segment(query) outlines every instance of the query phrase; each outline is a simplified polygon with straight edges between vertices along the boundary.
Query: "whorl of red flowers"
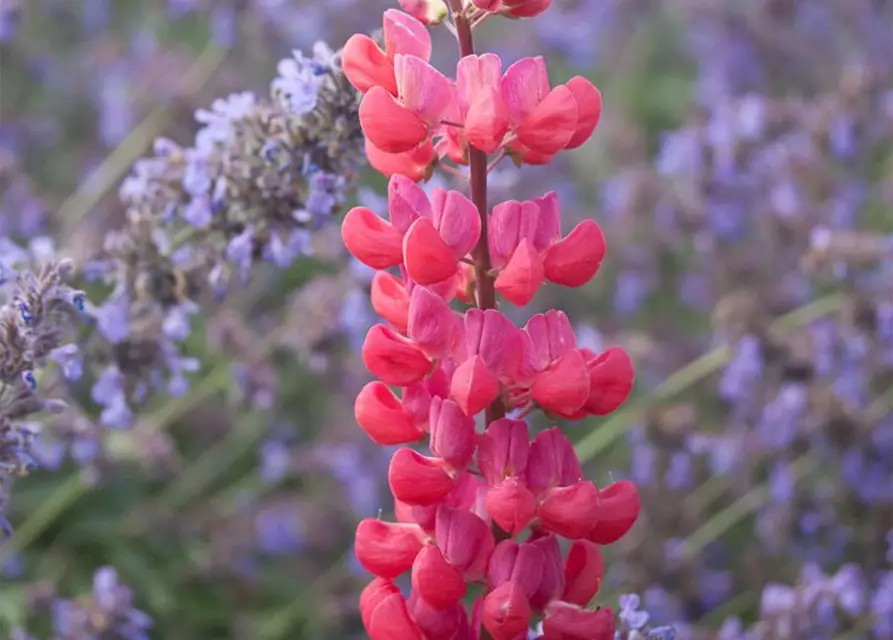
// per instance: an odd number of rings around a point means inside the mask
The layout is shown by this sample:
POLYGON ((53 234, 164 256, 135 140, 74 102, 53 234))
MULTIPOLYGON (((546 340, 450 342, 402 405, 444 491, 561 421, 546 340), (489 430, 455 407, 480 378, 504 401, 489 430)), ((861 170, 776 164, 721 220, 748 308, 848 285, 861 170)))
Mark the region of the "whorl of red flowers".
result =
POLYGON ((640 505, 635 486, 624 480, 600 488, 585 478, 570 440, 555 426, 532 436, 522 416, 539 409, 552 419, 574 420, 611 413, 628 397, 634 382, 633 365, 624 349, 612 346, 599 354, 578 345, 569 318, 558 309, 535 315, 519 328, 497 309, 497 295, 518 306, 528 305, 544 282, 580 288, 596 275, 605 253, 605 238, 592 219, 562 231, 560 203, 555 192, 525 202, 505 201, 488 208, 486 183, 489 170, 505 155, 520 164, 545 164, 561 151, 583 145, 598 124, 602 106, 600 92, 582 76, 552 87, 543 58, 525 58, 505 67, 495 54, 474 55, 472 31, 491 16, 531 17, 547 9, 551 0, 449 0, 448 10, 442 0, 400 0, 407 13, 392 9, 384 13, 383 48, 366 36, 354 35, 344 47, 343 66, 347 77, 364 96, 359 110, 369 162, 389 178, 387 217, 360 206, 348 212, 341 227, 344 244, 357 259, 378 271, 371 286, 372 306, 385 322, 371 328, 361 349, 365 365, 377 379, 363 387, 355 402, 355 419, 375 443, 401 446, 391 460, 388 476, 398 523, 367 519, 358 525, 354 549, 359 562, 375 577, 360 597, 361 616, 371 640, 523 640, 537 618, 545 640, 613 640, 614 618, 610 608, 591 607, 603 575, 602 546, 619 540, 637 520, 640 505), (461 56, 453 78, 430 65, 432 44, 426 25, 448 20, 459 42, 461 56), (469 195, 446 189, 423 190, 418 184, 443 163, 468 166, 469 195), (410 571, 412 591, 407 598, 393 581, 410 571), (471 308, 459 313, 451 304, 456 299, 471 308), (427 441, 427 456, 410 446, 427 441), (475 417, 482 412, 485 429, 477 430, 475 417), (466 608, 465 601, 471 593, 482 593, 466 608), (573 541, 564 554, 559 538, 573 541))

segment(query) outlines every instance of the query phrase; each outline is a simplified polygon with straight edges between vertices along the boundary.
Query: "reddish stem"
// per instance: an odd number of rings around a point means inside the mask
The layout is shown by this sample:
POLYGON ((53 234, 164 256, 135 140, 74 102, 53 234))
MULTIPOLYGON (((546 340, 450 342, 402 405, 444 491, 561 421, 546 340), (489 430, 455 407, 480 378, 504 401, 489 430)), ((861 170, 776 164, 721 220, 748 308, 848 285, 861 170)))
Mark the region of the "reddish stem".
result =
MULTIPOLYGON (((474 260, 476 296, 478 307, 482 309, 497 309, 495 285, 495 278, 490 272, 492 267, 488 248, 488 205, 487 198, 488 158, 486 153, 468 145, 469 176, 471 200, 477 207, 481 222, 481 236, 472 253, 474 260)), ((475 55, 472 31, 472 25, 463 9, 462 0, 449 0, 454 18, 458 43, 461 57, 475 55)), ((487 424, 505 416, 505 408, 502 402, 497 400, 486 409, 485 416, 487 424)))

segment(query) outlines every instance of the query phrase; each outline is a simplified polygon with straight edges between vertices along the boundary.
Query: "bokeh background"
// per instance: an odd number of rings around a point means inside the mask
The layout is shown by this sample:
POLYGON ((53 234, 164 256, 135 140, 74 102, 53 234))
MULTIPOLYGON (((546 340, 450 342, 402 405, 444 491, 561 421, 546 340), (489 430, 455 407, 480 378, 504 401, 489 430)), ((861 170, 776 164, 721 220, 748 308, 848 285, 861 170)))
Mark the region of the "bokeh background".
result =
MULTIPOLYGON (((587 344, 622 344, 632 353, 639 374, 634 396, 617 415, 568 427, 593 480, 632 477, 643 495, 643 515, 630 536, 610 549, 600 603, 614 605, 622 593, 638 593, 654 624, 674 624, 679 638, 893 639, 893 3, 889 0, 563 0, 536 20, 487 23, 481 41, 507 59, 544 54, 555 82, 579 73, 593 78, 606 99, 602 121, 590 143, 544 168, 501 167, 492 180, 492 198, 523 199, 558 190, 567 219, 595 217, 609 238, 609 256, 594 283, 582 290, 543 290, 534 307, 564 307, 587 344)), ((16 533, 0 549, 0 638, 79 638, 76 620, 104 612, 119 630, 96 638, 309 640, 363 638, 355 599, 366 578, 349 553, 356 520, 390 510, 385 479, 388 452, 371 445, 353 421, 351 399, 367 378, 356 354, 366 327, 376 320, 365 299, 369 276, 341 250, 336 220, 312 234, 313 253, 280 270, 260 263, 229 295, 204 301, 182 343, 189 388, 147 394, 125 430, 108 418, 109 403, 95 395, 96 370, 65 392, 76 411, 44 420, 34 453, 40 468, 14 483, 5 513, 16 533), (152 618, 155 628, 140 636, 143 614, 152 618)), ((336 50, 352 32, 377 30, 386 2, 267 0, 0 0, 0 233, 21 243, 49 235, 60 252, 85 265, 104 252, 106 231, 124 226, 127 206, 120 184, 161 135, 187 148, 196 144, 196 111, 236 91, 269 96, 278 61, 323 39, 336 50)), ((384 181, 362 166, 340 210, 357 201, 381 207, 384 181)), ((446 33, 435 34, 438 60, 456 58, 446 33)), ((82 285, 97 306, 110 291, 82 276, 82 285)))

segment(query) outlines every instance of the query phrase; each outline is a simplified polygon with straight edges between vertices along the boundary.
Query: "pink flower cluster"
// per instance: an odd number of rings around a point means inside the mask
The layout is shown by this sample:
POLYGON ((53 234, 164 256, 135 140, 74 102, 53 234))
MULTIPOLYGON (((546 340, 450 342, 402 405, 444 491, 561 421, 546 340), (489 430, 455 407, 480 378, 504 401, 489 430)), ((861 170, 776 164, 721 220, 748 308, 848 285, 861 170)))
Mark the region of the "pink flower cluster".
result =
POLYGON ((503 69, 498 55, 473 53, 472 30, 491 16, 527 17, 546 9, 548 1, 450 2, 448 24, 459 39, 461 57, 453 79, 430 66, 431 38, 425 25, 444 18, 441 0, 414 0, 403 4, 412 15, 389 9, 384 15, 384 51, 368 36, 354 35, 343 50, 345 75, 364 95, 359 111, 371 164, 389 177, 387 218, 361 206, 350 210, 341 225, 344 244, 357 259, 378 271, 371 286, 372 307, 386 321, 370 328, 361 351, 365 365, 377 379, 367 384, 355 399, 355 419, 376 444, 401 446, 392 457, 388 480, 394 497, 397 523, 368 518, 358 525, 354 549, 360 563, 376 577, 361 595, 360 612, 371 640, 523 640, 538 617, 545 640, 613 640, 614 618, 611 608, 590 607, 604 574, 600 546, 618 541, 636 521, 641 507, 635 485, 623 480, 600 488, 586 478, 570 441, 556 426, 532 435, 523 417, 538 409, 551 419, 574 420, 611 413, 629 396, 635 377, 627 351, 614 346, 599 354, 578 346, 569 318, 558 309, 535 315, 519 328, 498 310, 497 295, 518 306, 527 305, 545 282, 572 287, 584 286, 597 273, 605 253, 605 238, 595 221, 586 220, 562 236, 560 206, 554 192, 528 202, 508 201, 487 207, 486 173, 506 154, 520 164, 545 164, 560 151, 581 146, 595 129, 601 112, 601 95, 589 81, 579 77, 551 89, 542 58, 526 58, 503 69), (434 189, 429 196, 417 183, 452 161, 454 173, 467 164, 470 197, 456 190, 434 189), (394 581, 409 571, 412 591, 406 598, 394 581), (428 442, 428 456, 407 445, 428 442), (572 541, 564 554, 560 538, 572 541))
MULTIPOLYGON (((446 157, 459 164, 468 164, 468 145, 485 153, 504 152, 520 163, 546 164, 561 150, 578 148, 589 138, 598 123, 602 108, 601 94, 587 78, 574 77, 565 84, 550 88, 546 66, 542 57, 522 58, 503 71, 500 57, 492 53, 463 55, 457 66, 455 79, 448 78, 429 63, 433 45, 425 25, 411 16, 394 9, 385 11, 383 25, 384 52, 369 36, 356 34, 346 42, 343 53, 344 73, 364 95, 358 114, 366 137, 366 153, 371 164, 385 175, 402 174, 418 180, 429 176, 438 158, 446 157)), ((469 12, 475 7, 469 4, 463 11, 469 12)))

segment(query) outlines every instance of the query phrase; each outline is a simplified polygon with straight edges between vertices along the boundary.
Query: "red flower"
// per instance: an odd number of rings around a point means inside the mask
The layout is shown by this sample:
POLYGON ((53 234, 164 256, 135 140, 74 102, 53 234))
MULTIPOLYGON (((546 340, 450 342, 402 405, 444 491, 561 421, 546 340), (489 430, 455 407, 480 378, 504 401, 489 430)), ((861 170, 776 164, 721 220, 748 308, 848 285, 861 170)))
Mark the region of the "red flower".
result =
POLYGON ((600 547, 588 540, 575 540, 565 560, 564 569, 565 586, 561 597, 563 601, 585 607, 597 593, 600 587, 604 570, 604 562, 600 547))
POLYGON ((589 533, 587 537, 598 544, 610 544, 617 541, 626 534, 636 521, 641 509, 641 504, 636 487, 633 483, 627 480, 621 480, 605 487, 600 493, 598 522, 589 533))
POLYGON ((392 582, 377 577, 361 593, 359 606, 362 619, 370 640, 391 640, 398 638, 409 640, 424 640, 422 633, 409 614, 406 601, 399 589, 392 582))
POLYGON ((563 239, 560 234, 560 212, 557 194, 551 192, 540 198, 526 202, 506 201, 494 206, 489 222, 488 240, 493 265, 499 272, 495 285, 498 292, 519 307, 530 302, 545 279, 564 286, 579 287, 589 282, 596 273, 605 255, 605 239, 599 226, 592 219, 581 222, 563 239))
POLYGON ((411 340, 400 335, 391 328, 384 325, 379 324, 372 327, 367 334, 362 349, 362 355, 365 366, 375 375, 387 384, 397 386, 409 385, 422 379, 431 372, 433 366, 421 348, 411 340))
POLYGON ((381 50, 372 38, 364 34, 355 34, 348 39, 342 51, 342 67, 348 80, 362 93, 368 92, 372 87, 380 86, 394 95, 398 94, 394 68, 394 62, 396 54, 409 54, 414 55, 426 61, 430 59, 432 45, 430 35, 422 23, 413 17, 394 9, 384 11, 383 20, 383 37, 386 51, 381 50))
POLYGON ((566 602, 554 601, 547 605, 543 622, 544 636, 550 640, 613 640, 615 628, 613 612, 610 608, 603 608, 596 610, 587 610, 566 602))
POLYGON ((387 153, 395 154, 409 152, 427 141, 434 127, 438 126, 453 98, 453 87, 448 79, 423 59, 414 55, 397 54, 394 59, 394 70, 396 82, 396 96, 388 88, 378 85, 370 87, 361 101, 358 116, 365 135, 375 147, 387 153))
POLYGON ((394 455, 391 460, 389 470, 389 485, 395 498, 407 504, 424 506, 436 504, 453 490, 453 478, 443 469, 439 460, 425 457, 411 449, 401 447, 394 455))
POLYGON ((425 434, 416 424, 413 417, 400 400, 387 385, 379 381, 373 381, 364 386, 355 400, 354 411, 357 422, 376 444, 387 445, 406 444, 420 439, 425 434))
POLYGON ((364 568, 380 578, 394 579, 410 569, 416 557, 424 545, 425 534, 416 524, 388 523, 372 518, 367 518, 360 522, 357 528, 354 547, 357 558, 364 568))

